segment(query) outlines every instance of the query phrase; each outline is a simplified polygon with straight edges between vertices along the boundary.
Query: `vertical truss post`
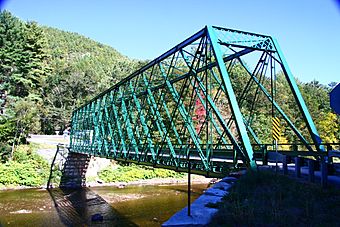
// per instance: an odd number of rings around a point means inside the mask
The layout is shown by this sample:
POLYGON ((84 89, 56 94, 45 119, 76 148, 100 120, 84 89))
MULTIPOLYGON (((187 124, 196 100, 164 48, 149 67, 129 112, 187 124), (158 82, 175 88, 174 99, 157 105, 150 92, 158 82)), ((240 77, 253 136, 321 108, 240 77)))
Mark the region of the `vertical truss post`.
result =
POLYGON ((260 82, 255 75, 252 74, 244 62, 240 59, 239 60, 241 64, 245 69, 248 74, 250 75, 253 80, 259 87, 267 98, 274 106, 276 110, 280 113, 283 118, 291 128, 294 132, 304 144, 307 148, 308 150, 313 151, 313 150, 310 146, 307 141, 304 137, 295 126, 281 108, 276 102, 274 99, 266 89, 260 82))
MULTIPOLYGON (((140 115, 140 119, 146 140, 148 144, 148 147, 151 153, 153 160, 155 160, 155 153, 154 148, 151 137, 149 129, 146 123, 146 120, 140 103, 137 97, 136 98, 136 94, 132 85, 130 81, 129 86, 131 91, 133 95, 133 99, 137 108, 138 111, 140 115)), ((147 152, 149 151, 144 151, 147 152)))
MULTIPOLYGON (((137 143, 138 141, 137 146, 138 150, 141 149, 142 149, 141 146, 143 143, 140 133, 139 128, 140 125, 136 123, 137 121, 133 107, 132 103, 135 100, 131 99, 129 101, 129 107, 128 111, 130 118, 131 116, 131 121, 133 125, 132 130, 135 134, 135 139, 137 143)), ((137 155, 137 159, 139 160, 140 159, 139 155, 137 155)), ((141 153, 141 151, 138 152, 141 153)), ((138 111, 137 113, 139 114, 138 111)))
MULTIPOLYGON (((250 132, 254 139, 257 144, 261 144, 261 142, 253 130, 248 122, 245 118, 246 117, 242 117, 243 119, 243 121, 249 132, 250 132)), ((222 85, 222 83, 216 75, 214 71, 212 70, 210 70, 214 78, 217 82, 219 85, 221 90, 226 94, 227 94, 227 93, 222 85)))
POLYGON ((181 99, 180 96, 174 87, 169 81, 163 68, 161 63, 159 63, 159 65, 161 72, 162 76, 165 80, 165 82, 171 94, 173 99, 178 106, 178 109, 185 123, 185 127, 186 127, 190 135, 192 140, 196 147, 199 155, 204 166, 207 171, 211 170, 210 169, 209 163, 202 150, 200 144, 199 138, 194 128, 191 117, 190 117, 188 112, 187 112, 181 99))
POLYGON ((117 109, 116 106, 116 104, 114 98, 112 94, 112 91, 110 91, 110 95, 111 107, 113 111, 115 119, 116 119, 116 128, 118 132, 118 136, 120 137, 120 144, 119 148, 123 150, 119 152, 122 153, 123 151, 123 155, 126 159, 127 153, 127 151, 124 138, 121 127, 117 109))
MULTIPOLYGON (((151 111, 154 116, 156 116, 156 124, 158 129, 160 133, 161 138, 161 142, 164 142, 162 141, 166 140, 170 150, 170 153, 173 157, 174 162, 177 163, 176 160, 176 154, 171 141, 169 137, 167 135, 167 130, 163 122, 163 119, 158 109, 158 106, 154 97, 150 89, 149 88, 149 83, 143 74, 143 78, 146 88, 147 86, 147 99, 149 106, 150 104, 151 111)), ((162 144, 160 144, 160 145, 158 148, 156 158, 160 155, 162 144)))
MULTIPOLYGON (((164 99, 164 94, 159 91, 160 101, 163 105, 163 107, 165 110, 167 116, 170 122, 170 124, 168 127, 167 132, 169 133, 170 126, 173 131, 177 140, 178 144, 180 148, 178 153, 176 157, 177 162, 177 166, 180 164, 181 160, 181 150, 183 147, 183 143, 181 138, 177 130, 174 122, 174 118, 171 115, 166 103, 164 99)), ((187 148, 187 145, 186 146, 187 148)), ((178 149, 178 146, 177 147, 178 149)))
POLYGON ((97 105, 98 99, 97 100, 91 103, 92 122, 93 126, 92 129, 93 131, 91 145, 91 151, 95 150, 94 149, 95 144, 96 146, 96 133, 98 130, 98 125, 96 119, 97 119, 96 112, 97 105))
POLYGON ((71 127, 70 138, 70 147, 73 147, 74 132, 75 132, 77 128, 78 130, 78 116, 80 111, 76 111, 78 112, 72 112, 71 123, 72 127, 74 125, 77 127, 75 128, 71 127))
POLYGON ((87 111, 89 104, 82 109, 81 109, 77 115, 78 120, 76 121, 79 122, 79 118, 81 123, 81 124, 77 126, 76 136, 75 140, 77 147, 77 149, 84 151, 85 150, 84 145, 84 135, 82 136, 83 138, 81 138, 81 134, 82 130, 86 130, 87 129, 87 125, 86 125, 88 121, 89 116, 88 115, 88 111, 87 111))
POLYGON ((119 93, 121 101, 121 106, 123 119, 125 123, 128 136, 129 140, 130 140, 130 144, 128 153, 130 153, 131 148, 133 148, 135 150, 135 154, 137 157, 138 159, 139 153, 136 140, 131 125, 129 117, 130 114, 128 113, 127 108, 125 102, 125 98, 121 90, 122 89, 119 89, 119 93))
POLYGON ((313 141, 316 145, 317 150, 325 151, 324 150, 324 146, 320 144, 322 142, 319 135, 314 123, 309 112, 304 100, 296 83, 292 73, 291 72, 282 52, 278 43, 276 39, 272 38, 273 42, 279 58, 281 61, 282 69, 294 96, 300 110, 306 122, 307 127, 309 131, 313 141))
POLYGON ((181 144, 182 146, 182 141, 180 137, 180 135, 179 135, 174 122, 171 116, 170 112, 164 99, 164 94, 160 94, 162 93, 158 94, 160 95, 160 101, 162 102, 163 106, 164 110, 165 109, 167 116, 170 121, 170 125, 175 134, 177 140, 180 146, 181 144))
MULTIPOLYGON (((198 72, 194 69, 192 69, 195 78, 195 82, 194 83, 191 79, 190 82, 192 87, 194 88, 196 93, 206 112, 209 112, 206 116, 205 122, 206 120, 207 122, 208 114, 210 114, 208 107, 208 102, 210 105, 214 104, 208 93, 208 89, 206 89, 204 85, 201 81, 198 75, 198 72), (198 81, 198 85, 199 85, 202 91, 206 93, 206 99, 208 100, 206 103, 201 95, 199 90, 195 85, 196 80, 198 81)), ((223 134, 221 130, 218 126, 214 119, 214 118, 211 117, 210 119, 213 125, 220 137, 221 137, 224 144, 228 144, 228 143, 223 136, 223 134)), ((182 51, 181 52, 182 56, 188 66, 188 67, 193 68, 186 56, 185 57, 182 51)), ((211 107, 212 109, 216 110, 217 108, 213 109, 215 108, 211 107)))
POLYGON ((99 120, 101 132, 100 137, 102 141, 102 147, 104 143, 104 145, 106 153, 105 155, 106 157, 108 156, 110 151, 110 147, 107 138, 107 133, 105 129, 105 127, 103 115, 105 111, 106 101, 107 94, 106 94, 102 97, 101 102, 101 106, 99 108, 99 120))
POLYGON ((102 149, 101 148, 103 144, 103 142, 101 141, 105 140, 101 138, 102 136, 101 132, 102 118, 101 106, 102 104, 102 98, 99 98, 96 103, 93 121, 94 121, 94 142, 96 146, 96 152, 100 153, 101 156, 101 154, 102 149))
POLYGON ((113 151, 113 152, 116 157, 117 153, 117 150, 115 142, 114 133, 112 127, 110 116, 107 108, 108 108, 107 100, 109 95, 110 94, 106 94, 105 97, 106 97, 105 102, 104 110, 105 118, 107 122, 107 126, 109 130, 109 134, 111 139, 111 144, 113 151))
POLYGON ((235 118, 235 123, 237 128, 240 133, 240 135, 243 147, 245 150, 248 157, 246 157, 249 161, 251 168, 256 168, 256 164, 253 158, 253 150, 247 132, 246 128, 243 121, 242 114, 238 105, 232 86, 229 76, 224 63, 221 51, 218 45, 218 41, 214 31, 211 26, 207 26, 208 35, 210 39, 220 74, 221 74, 222 81, 226 91, 227 91, 229 101, 231 109, 235 118))

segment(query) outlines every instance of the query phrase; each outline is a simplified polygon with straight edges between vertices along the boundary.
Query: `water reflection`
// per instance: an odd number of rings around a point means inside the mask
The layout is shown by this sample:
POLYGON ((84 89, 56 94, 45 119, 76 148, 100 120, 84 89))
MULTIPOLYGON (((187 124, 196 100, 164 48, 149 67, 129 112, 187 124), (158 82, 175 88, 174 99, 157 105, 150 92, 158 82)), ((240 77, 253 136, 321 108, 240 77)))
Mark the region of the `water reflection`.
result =
POLYGON ((117 211, 100 196, 88 188, 76 189, 78 190, 70 189, 62 189, 59 188, 55 189, 49 189, 48 191, 53 201, 58 214, 62 223, 66 226, 133 226, 139 226, 120 215, 117 211), (91 220, 95 215, 100 217, 101 220, 91 220))

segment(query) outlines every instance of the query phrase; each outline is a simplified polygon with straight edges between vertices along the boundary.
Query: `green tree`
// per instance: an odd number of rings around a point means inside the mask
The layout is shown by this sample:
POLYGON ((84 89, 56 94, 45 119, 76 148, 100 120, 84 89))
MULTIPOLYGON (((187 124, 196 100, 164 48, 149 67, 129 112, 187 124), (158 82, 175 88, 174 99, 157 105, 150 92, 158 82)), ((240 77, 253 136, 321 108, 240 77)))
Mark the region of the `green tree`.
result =
POLYGON ((318 128, 320 135, 320 136, 324 143, 338 143, 340 142, 339 137, 340 139, 340 121, 338 117, 334 113, 328 112, 329 113, 325 113, 321 114, 323 115, 320 121, 318 121, 318 128))
POLYGON ((33 132, 39 132, 40 116, 40 111, 42 99, 42 86, 50 72, 48 65, 49 56, 47 50, 47 43, 42 29, 34 22, 24 23, 7 11, 3 11, 0 15, 0 68, 1 94, 5 94, 5 100, 2 100, 1 107, 2 107, 0 124, 0 128, 4 129, 0 134, 0 142, 12 145, 12 153, 15 145, 25 142, 28 133, 33 132))
POLYGON ((43 27, 45 33, 48 41, 49 51, 51 55, 50 65, 52 69, 52 73, 48 77, 43 87, 43 97, 45 109, 46 110, 43 114, 44 123, 42 125, 44 132, 49 133, 55 130, 63 130, 69 123, 71 116, 73 110, 88 101, 94 96, 110 87, 131 73, 145 63, 131 60, 117 52, 116 50, 108 46, 101 44, 75 33, 61 31, 53 28, 43 27))
POLYGON ((8 11, 4 11, 0 13, 0 75, 1 89, 7 91, 10 95, 17 91, 15 86, 17 82, 20 82, 21 74, 20 70, 18 66, 18 62, 20 62, 22 58, 23 44, 23 36, 24 24, 18 19, 14 17, 8 11))

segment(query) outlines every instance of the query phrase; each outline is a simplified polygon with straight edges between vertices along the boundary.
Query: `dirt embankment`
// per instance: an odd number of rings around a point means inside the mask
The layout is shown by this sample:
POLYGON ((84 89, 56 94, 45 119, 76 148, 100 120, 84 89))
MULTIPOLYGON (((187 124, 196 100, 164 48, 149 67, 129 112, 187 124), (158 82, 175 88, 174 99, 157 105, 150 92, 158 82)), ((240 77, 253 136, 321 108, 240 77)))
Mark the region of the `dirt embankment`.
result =
MULTIPOLYGON (((176 178, 156 178, 152 179, 140 180, 129 182, 112 182, 108 183, 94 182, 87 182, 86 185, 88 187, 92 187, 109 186, 121 188, 128 186, 136 186, 157 185, 162 185, 183 184, 187 184, 189 180, 185 177, 180 179, 176 178)), ((206 184, 208 185, 216 182, 218 180, 215 178, 207 178, 203 176, 196 175, 192 175, 191 182, 193 184, 206 184)), ((32 189, 46 189, 46 185, 44 185, 39 187, 17 186, 6 186, 0 187, 0 190, 11 190, 32 189)))
MULTIPOLYGON (((87 187, 108 186, 121 187, 130 186, 157 185, 161 185, 182 184, 187 184, 188 182, 187 176, 183 178, 156 178, 152 179, 140 180, 129 182, 117 182, 107 183, 89 182, 87 183, 87 187)), ((218 179, 214 178, 207 178, 203 176, 196 175, 192 175, 191 182, 193 184, 209 184, 213 183, 218 179)))

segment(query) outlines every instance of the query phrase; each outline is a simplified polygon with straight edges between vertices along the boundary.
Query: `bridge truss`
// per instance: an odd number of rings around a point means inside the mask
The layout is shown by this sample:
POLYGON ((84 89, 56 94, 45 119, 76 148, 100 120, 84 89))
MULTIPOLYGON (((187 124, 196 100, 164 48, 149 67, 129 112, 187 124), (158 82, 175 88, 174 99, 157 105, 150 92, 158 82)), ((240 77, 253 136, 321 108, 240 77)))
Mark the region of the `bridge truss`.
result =
POLYGON ((286 130, 290 130, 295 143, 299 142, 306 151, 313 152, 322 150, 320 138, 301 94, 276 40, 269 36, 212 26, 207 26, 195 34, 102 93, 73 112, 70 150, 76 152, 158 167, 174 169, 178 171, 186 171, 190 160, 192 172, 204 174, 223 173, 240 166, 256 167, 254 152, 259 152, 268 141, 263 141, 264 135, 273 133, 260 128, 262 124, 271 124, 271 117, 277 117, 286 130), (295 113, 299 115, 304 125, 295 125, 285 108, 287 104, 276 98, 277 78, 280 73, 282 81, 288 84, 289 101, 298 107, 295 113))

